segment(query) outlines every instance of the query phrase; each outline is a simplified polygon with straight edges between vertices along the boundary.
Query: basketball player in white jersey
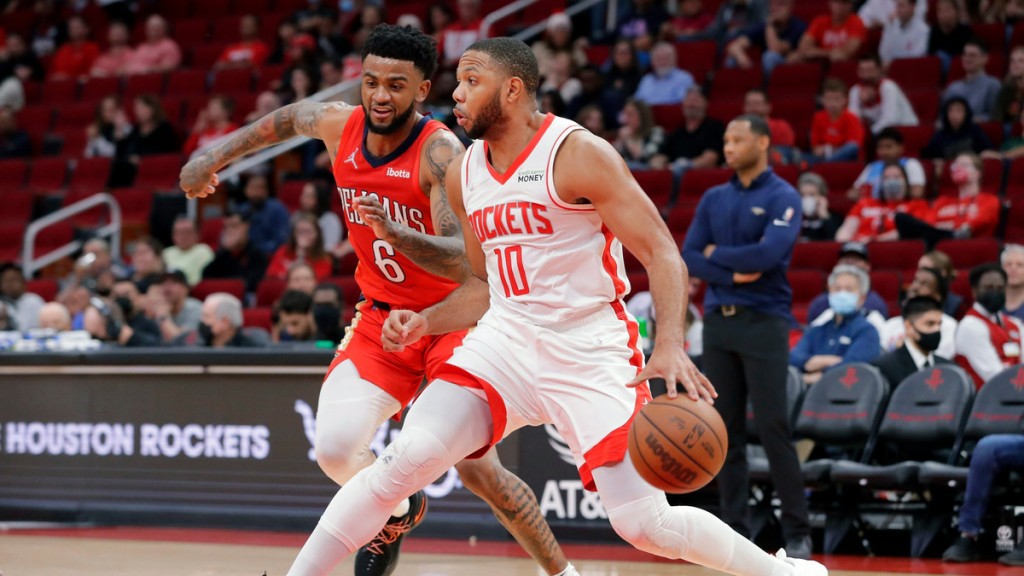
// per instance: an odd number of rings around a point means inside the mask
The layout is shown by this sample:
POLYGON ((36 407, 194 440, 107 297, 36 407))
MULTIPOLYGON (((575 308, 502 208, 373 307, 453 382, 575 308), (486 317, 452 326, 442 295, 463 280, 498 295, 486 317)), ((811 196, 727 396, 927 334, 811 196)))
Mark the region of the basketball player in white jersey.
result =
POLYGON ((598 490, 615 532, 639 549, 670 558, 680 558, 732 574, 748 576, 827 576, 822 564, 766 554, 714 516, 697 508, 669 506, 664 494, 643 481, 625 454, 628 426, 648 395, 646 378, 664 377, 673 396, 680 384, 693 400, 711 402, 716 393, 683 352, 686 271, 679 252, 657 211, 612 147, 572 122, 536 112, 537 62, 526 44, 504 37, 475 42, 460 59, 455 94, 457 120, 476 141, 448 170, 446 181, 451 205, 462 222, 466 253, 474 275, 443 301, 420 312, 392 311, 381 333, 386 350, 400 351, 424 336, 477 325, 412 408, 400 437, 338 492, 300 554, 316 556, 321 566, 332 566, 373 537, 395 505, 463 458, 478 455, 518 427, 553 423, 572 449, 586 487, 598 490), (620 300, 627 292, 620 240, 646 267, 661 321, 656 347, 646 368, 637 345, 638 329, 620 300))

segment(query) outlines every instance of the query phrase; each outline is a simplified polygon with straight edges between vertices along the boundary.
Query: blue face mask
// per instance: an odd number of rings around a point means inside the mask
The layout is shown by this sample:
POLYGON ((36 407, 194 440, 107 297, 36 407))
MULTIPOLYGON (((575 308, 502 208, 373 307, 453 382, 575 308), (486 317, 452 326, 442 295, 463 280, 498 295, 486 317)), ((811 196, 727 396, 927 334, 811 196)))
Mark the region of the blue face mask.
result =
POLYGON ((859 297, 856 293, 848 291, 838 291, 829 293, 828 300, 830 308, 838 315, 844 316, 854 314, 858 309, 858 303, 859 297))

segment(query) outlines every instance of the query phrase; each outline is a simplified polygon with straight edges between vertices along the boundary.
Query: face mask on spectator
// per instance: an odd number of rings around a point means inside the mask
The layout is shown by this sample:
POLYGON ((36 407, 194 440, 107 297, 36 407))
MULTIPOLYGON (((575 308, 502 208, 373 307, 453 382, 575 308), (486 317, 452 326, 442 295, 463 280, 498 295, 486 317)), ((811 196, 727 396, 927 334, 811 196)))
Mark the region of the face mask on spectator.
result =
POLYGON ((815 215, 817 211, 818 199, 812 196, 806 196, 801 198, 803 214, 807 217, 810 217, 815 215))
POLYGON ((979 295, 976 300, 985 310, 994 315, 1001 311, 1005 305, 1005 292, 988 291, 979 295))
POLYGON ((829 293, 828 300, 830 308, 838 315, 844 316, 852 314, 856 312, 858 308, 858 303, 859 297, 856 293, 848 291, 839 291, 829 293))
POLYGON ((902 198, 906 189, 903 180, 893 179, 882 181, 881 189, 884 198, 888 200, 898 200, 902 198))
POLYGON ((923 332, 914 327, 919 336, 916 342, 918 347, 923 351, 927 353, 934 352, 939 347, 941 339, 941 331, 937 330, 932 332, 923 332))

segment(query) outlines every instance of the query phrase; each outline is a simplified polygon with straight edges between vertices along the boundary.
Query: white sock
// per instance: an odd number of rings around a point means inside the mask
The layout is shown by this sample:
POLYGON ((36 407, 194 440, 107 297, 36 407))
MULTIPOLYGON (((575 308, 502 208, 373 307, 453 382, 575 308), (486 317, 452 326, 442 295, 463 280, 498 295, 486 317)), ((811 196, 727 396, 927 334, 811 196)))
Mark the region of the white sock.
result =
POLYGON ((556 574, 551 576, 579 576, 579 574, 571 563, 569 563, 566 568, 562 571, 556 574))
POLYGON ((352 552, 345 544, 325 529, 322 525, 318 524, 300 551, 287 574, 291 576, 328 576, 333 568, 352 552))
POLYGON ((406 498, 396 507, 392 513, 392 517, 401 517, 405 515, 409 512, 410 508, 410 502, 408 498, 406 498))

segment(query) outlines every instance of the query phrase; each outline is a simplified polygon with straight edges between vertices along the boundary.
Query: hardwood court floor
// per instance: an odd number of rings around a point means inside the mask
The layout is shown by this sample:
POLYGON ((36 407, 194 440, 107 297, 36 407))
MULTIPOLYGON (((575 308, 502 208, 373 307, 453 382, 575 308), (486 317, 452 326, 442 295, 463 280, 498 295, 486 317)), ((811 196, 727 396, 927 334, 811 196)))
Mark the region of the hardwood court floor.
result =
MULTIPOLYGON (((20 530, 0 531, 0 572, 7 576, 259 576, 266 570, 268 576, 284 576, 305 535, 296 534, 194 529, 103 528, 95 529, 20 530)), ((515 544, 503 543, 429 540, 410 538, 406 542, 397 576, 544 576, 515 544)), ((709 576, 720 573, 690 565, 656 559, 623 546, 569 545, 565 549, 583 576, 617 576, 631 574, 650 576, 709 576)), ((836 556, 823 559, 834 576, 875 576, 881 574, 984 576, 1020 576, 1024 570, 991 563, 967 565, 947 565, 934 560, 836 556)), ((337 575, 352 575, 352 564, 351 559, 334 570, 337 575)))

